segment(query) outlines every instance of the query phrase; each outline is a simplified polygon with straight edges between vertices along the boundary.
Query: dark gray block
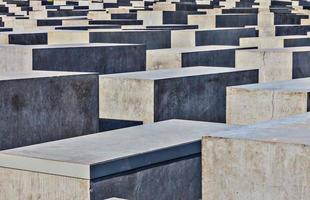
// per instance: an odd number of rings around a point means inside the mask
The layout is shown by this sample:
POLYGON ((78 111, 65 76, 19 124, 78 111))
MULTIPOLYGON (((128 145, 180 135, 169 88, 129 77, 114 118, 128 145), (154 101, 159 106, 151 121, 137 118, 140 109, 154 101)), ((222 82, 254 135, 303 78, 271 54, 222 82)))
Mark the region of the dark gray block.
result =
POLYGON ((83 135, 98 132, 98 78, 96 74, 71 73, 57 72, 28 72, 26 73, 3 73, 0 77, 0 125, 1 129, 0 136, 0 149, 5 149, 45 142, 83 135))
POLYGON ((89 38, 91 43, 118 43, 145 44, 147 49, 153 49, 170 48, 171 35, 169 30, 137 30, 135 31, 131 30, 125 31, 127 30, 121 30, 123 31, 118 31, 96 32, 90 32, 89 38))
POLYGON ((0 53, 0 57, 3 61, 0 65, 0 70, 4 71, 17 70, 32 70, 30 69, 38 70, 61 71, 92 72, 99 72, 100 74, 119 73, 123 72, 140 71, 145 70, 146 54, 145 45, 131 44, 96 44, 91 44, 49 45, 29 45, 25 46, 17 45, 5 45, 1 46, 2 51, 0 53), (15 53, 19 53, 19 57, 11 57, 12 52, 15 53))
POLYGON ((257 31, 253 28, 228 28, 223 29, 205 30, 197 30, 195 33, 195 39, 196 46, 213 45, 239 45, 239 39, 243 37, 257 37, 258 35, 257 31))

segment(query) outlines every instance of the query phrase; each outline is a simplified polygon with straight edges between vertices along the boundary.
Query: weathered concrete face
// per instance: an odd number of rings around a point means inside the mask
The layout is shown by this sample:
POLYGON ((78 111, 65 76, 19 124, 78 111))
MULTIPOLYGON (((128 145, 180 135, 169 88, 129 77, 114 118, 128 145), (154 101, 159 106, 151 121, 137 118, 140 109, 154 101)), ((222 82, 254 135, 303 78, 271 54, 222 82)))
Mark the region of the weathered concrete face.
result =
POLYGON ((49 31, 48 34, 48 44, 52 45, 57 44, 85 44, 89 43, 89 32, 87 31, 49 31))
POLYGON ((310 196, 309 181, 309 171, 310 163, 309 156, 310 152, 309 143, 309 113, 300 115, 281 120, 259 123, 255 125, 243 127, 235 131, 230 131, 217 133, 215 137, 203 137, 202 150, 203 200, 212 199, 217 200, 224 199, 238 199, 242 200, 251 199, 257 200, 264 199, 270 200, 275 199, 306 199, 310 196))
POLYGON ((96 74, 67 73, 59 72, 30 72, 28 73, 5 73, 1 75, 0 79, 0 123, 1 131, 0 150, 56 140, 98 132, 98 78, 96 74))
POLYGON ((284 118, 296 114, 304 113, 309 110, 308 105, 309 98, 308 94, 310 90, 308 86, 310 79, 308 78, 304 78, 302 79, 296 79, 288 81, 282 81, 249 85, 229 87, 227 89, 227 109, 226 122, 232 124, 250 124, 262 121, 284 118))
POLYGON ((142 121, 146 123, 176 118, 181 119, 221 122, 225 122, 226 108, 226 86, 238 85, 257 82, 258 75, 256 70, 250 70, 240 71, 228 68, 204 67, 193 67, 180 69, 143 72, 122 74, 118 75, 105 75, 100 77, 100 118, 142 121))
POLYGON ((0 56, 3 61, 0 65, 0 70, 4 72, 9 71, 31 71, 32 69, 37 70, 64 71, 98 72, 101 74, 117 73, 135 71, 141 71, 145 70, 145 45, 117 44, 71 44, 69 45, 31 45, 27 46, 13 45, 5 45, 0 47, 4 51, 1 51, 0 56), (20 55, 17 57, 13 57, 10 55, 20 55))
POLYGON ((242 68, 247 69, 252 68, 259 68, 260 82, 265 82, 285 80, 289 80, 295 78, 304 78, 310 76, 310 71, 308 65, 309 60, 310 48, 308 47, 293 47, 281 49, 279 48, 271 49, 245 50, 236 51, 236 68, 242 68))
POLYGON ((89 200, 97 200, 116 196, 128 199, 183 199, 201 199, 201 161, 200 157, 201 147, 201 137, 206 134, 235 128, 226 124, 180 120, 170 120, 164 122, 123 129, 64 140, 26 147, 0 152, 0 184, 1 195, 8 199, 24 199, 31 195, 40 196, 47 200, 62 199, 60 200, 74 199, 89 200))

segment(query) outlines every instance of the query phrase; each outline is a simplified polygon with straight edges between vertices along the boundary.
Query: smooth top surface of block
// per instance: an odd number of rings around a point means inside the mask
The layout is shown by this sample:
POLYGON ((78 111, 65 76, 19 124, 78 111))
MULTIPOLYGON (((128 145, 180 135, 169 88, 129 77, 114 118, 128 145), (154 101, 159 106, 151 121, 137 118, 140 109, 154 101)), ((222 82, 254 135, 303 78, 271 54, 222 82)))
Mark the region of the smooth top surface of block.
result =
POLYGON ((292 116, 284 119, 261 122, 254 125, 244 126, 238 129, 229 131, 217 132, 215 135, 219 137, 250 140, 256 140, 275 143, 276 142, 293 144, 310 145, 310 112, 302 114, 292 116))
POLYGON ((52 71, 37 71, 33 70, 35 71, 23 72, 13 72, 1 73, 0 76, 0 81, 14 80, 21 79, 31 79, 36 78, 53 77, 67 76, 80 75, 95 74, 97 73, 75 72, 70 72, 52 71))
POLYGON ((190 67, 174 69, 168 69, 156 70, 137 72, 124 73, 116 74, 102 75, 99 77, 104 78, 115 78, 134 79, 155 80, 184 77, 195 76, 213 74, 224 73, 233 72, 244 71, 248 71, 246 70, 239 69, 224 67, 212 67, 198 66, 196 67, 190 67))
POLYGON ((286 81, 279 81, 269 82, 265 83, 251 84, 237 86, 233 86, 231 87, 238 88, 239 88, 251 90, 259 90, 257 89, 265 90, 269 90, 288 91, 295 91, 310 92, 310 78, 301 78, 299 79, 294 79, 286 81))
POLYGON ((35 145, 0 152, 0 166, 5 167, 61 175, 88 179, 100 177, 156 163, 199 153, 201 152, 200 141, 203 135, 209 135, 219 131, 234 127, 226 124, 182 120, 170 120, 162 122, 117 130, 73 138, 35 145))

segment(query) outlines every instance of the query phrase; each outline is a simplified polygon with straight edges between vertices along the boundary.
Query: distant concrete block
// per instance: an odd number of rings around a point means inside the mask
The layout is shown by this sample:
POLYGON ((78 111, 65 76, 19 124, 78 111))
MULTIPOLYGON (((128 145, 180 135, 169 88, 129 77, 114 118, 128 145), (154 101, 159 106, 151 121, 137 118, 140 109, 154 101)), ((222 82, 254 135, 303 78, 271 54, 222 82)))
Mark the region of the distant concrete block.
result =
POLYGON ((237 70, 230 68, 206 67, 191 67, 189 68, 151 71, 100 76, 100 118, 141 121, 147 123, 171 119, 183 119, 220 122, 225 122, 226 118, 226 86, 254 83, 258 81, 258 70, 237 70))
POLYGON ((100 74, 117 73, 135 71, 141 71, 145 70, 145 45, 121 44, 65 44, 63 45, 30 45, 26 46, 16 45, 6 45, 0 46, 0 58, 2 61, 0 64, 0 71, 4 72, 7 71, 22 71, 39 70, 62 71, 100 72, 100 74), (13 57, 12 55, 19 55, 13 57))
POLYGON ((169 30, 114 30, 109 30, 105 31, 99 30, 101 31, 91 31, 89 34, 91 44, 92 43, 118 43, 145 44, 147 49, 155 49, 170 48, 171 34, 169 30))
POLYGON ((89 42, 89 32, 87 31, 73 31, 63 30, 61 31, 49 31, 48 34, 48 44, 52 45, 55 44, 88 44, 89 42))
POLYGON ((0 79, 0 125, 1 129, 0 136, 0 150, 51 141, 98 132, 98 98, 98 79, 97 74, 59 72, 40 72, 14 73, 2 73, 0 79))
POLYGON ((304 113, 309 111, 309 106, 310 78, 304 78, 300 79, 296 79, 287 81, 280 81, 267 83, 263 83, 239 86, 227 87, 227 105, 226 122, 232 124, 250 124, 262 121, 284 118, 296 114, 304 113))
POLYGON ((242 48, 235 46, 231 46, 211 45, 209 46, 190 47, 184 48, 161 49, 155 50, 148 50, 146 54, 147 56, 146 60, 146 64, 147 70, 161 69, 174 68, 178 68, 194 66, 207 66, 230 67, 235 67, 235 51, 242 48))
POLYGON ((291 35, 293 36, 287 36, 267 37, 258 37, 244 38, 240 38, 240 46, 243 47, 256 47, 264 49, 265 48, 280 48, 293 47, 306 46, 310 46, 310 37, 308 36, 303 36, 297 35, 299 36, 295 36, 291 35))
POLYGON ((13 200, 24 199, 30 196, 43 198, 47 200, 66 200, 70 199, 81 200, 93 200, 110 198, 116 196, 128 199, 201 199, 201 139, 203 135, 210 134, 229 129, 234 127, 226 124, 180 120, 171 120, 163 122, 123 129, 53 142, 0 152, 0 182, 6 184, 0 184, 1 198, 13 200))
POLYGON ((208 200, 237 199, 241 200, 282 199, 307 199, 310 195, 310 181, 309 176, 310 158, 309 138, 310 125, 310 113, 299 115, 280 120, 266 122, 244 127, 229 131, 219 132, 210 137, 203 137, 202 146, 202 152, 203 200, 208 200))
POLYGON ((216 29, 204 30, 198 29, 200 30, 179 30, 171 31, 171 48, 190 47, 210 45, 232 45, 239 46, 239 39, 242 37, 256 37, 257 35, 255 28, 218 28, 216 29))

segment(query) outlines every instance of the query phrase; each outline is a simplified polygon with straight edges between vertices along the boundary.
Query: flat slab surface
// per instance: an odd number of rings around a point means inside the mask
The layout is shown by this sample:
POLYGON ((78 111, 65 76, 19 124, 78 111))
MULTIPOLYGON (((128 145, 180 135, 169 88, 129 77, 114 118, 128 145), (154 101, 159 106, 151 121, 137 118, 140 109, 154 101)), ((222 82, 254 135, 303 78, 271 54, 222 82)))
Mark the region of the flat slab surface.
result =
POLYGON ((195 154, 200 152, 200 141, 202 136, 212 134, 215 132, 234 127, 225 124, 193 121, 181 120, 168 120, 168 121, 128 128, 90 135, 46 143, 3 151, 0 154, 0 166, 39 172, 69 176, 88 179, 100 177, 123 171, 124 171, 151 164, 195 154))
POLYGON ((219 137, 250 140, 256 140, 270 142, 276 142, 293 144, 310 145, 310 112, 304 114, 292 116, 291 117, 279 120, 268 121, 255 124, 255 125, 244 126, 236 130, 219 132, 215 134, 219 137))
POLYGON ((231 68, 221 67, 212 67, 199 66, 195 67, 190 67, 174 69, 170 69, 156 70, 137 72, 126 73, 116 74, 102 75, 99 77, 104 78, 116 78, 133 79, 154 80, 155 80, 184 77, 195 76, 213 74, 223 73, 234 72, 243 71, 247 71, 249 70, 231 68))
POLYGON ((286 81, 277 81, 265 83, 251 84, 236 86, 232 86, 235 88, 240 88, 250 90, 268 90, 287 91, 293 91, 310 92, 310 78, 302 78, 298 79, 294 79, 286 81))
POLYGON ((96 73, 77 72, 70 72, 52 71, 39 71, 33 70, 35 71, 23 72, 15 72, 1 73, 0 76, 0 81, 1 81, 24 79, 42 78, 47 77, 53 77, 68 76, 79 75, 96 74, 96 73))

